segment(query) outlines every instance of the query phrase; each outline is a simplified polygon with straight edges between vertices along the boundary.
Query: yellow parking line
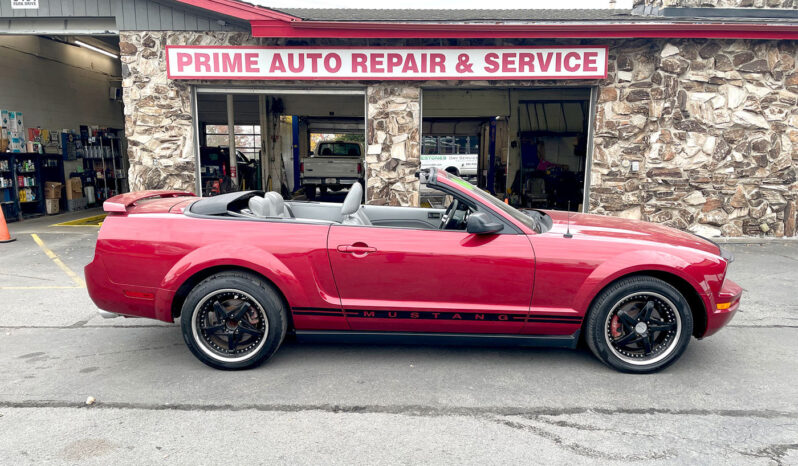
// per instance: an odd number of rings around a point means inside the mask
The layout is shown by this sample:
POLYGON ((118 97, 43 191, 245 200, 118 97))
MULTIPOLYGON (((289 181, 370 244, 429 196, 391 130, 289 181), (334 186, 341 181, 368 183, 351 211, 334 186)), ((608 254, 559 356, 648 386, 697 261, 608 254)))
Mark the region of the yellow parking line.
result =
POLYGON ((61 227, 65 226, 72 227, 96 227, 98 228, 102 226, 102 221, 106 218, 107 214, 99 214, 101 215, 92 216, 64 222, 51 225, 53 227, 61 227))
POLYGON ((85 281, 74 272, 65 264, 58 257, 54 252, 50 250, 38 236, 37 234, 31 234, 32 238, 50 259, 60 268, 81 288, 85 288, 85 281))

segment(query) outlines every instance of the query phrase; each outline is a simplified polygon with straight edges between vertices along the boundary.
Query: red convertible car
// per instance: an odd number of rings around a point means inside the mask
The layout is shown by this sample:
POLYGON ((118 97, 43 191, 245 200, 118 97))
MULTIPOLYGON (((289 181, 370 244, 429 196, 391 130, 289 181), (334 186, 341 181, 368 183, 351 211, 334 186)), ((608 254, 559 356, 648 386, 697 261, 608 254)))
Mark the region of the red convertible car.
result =
POLYGON ((361 205, 362 186, 355 184, 342 204, 283 200, 279 194, 249 191, 204 198, 176 191, 147 191, 120 195, 104 202, 108 215, 99 233, 94 260, 85 269, 89 293, 103 314, 152 318, 169 322, 179 319, 186 345, 202 362, 219 369, 244 369, 263 363, 275 352, 288 332, 300 339, 393 342, 446 342, 527 346, 576 347, 582 340, 602 362, 620 371, 641 373, 657 371, 679 359, 692 337, 706 338, 729 321, 739 306, 742 289, 725 276, 732 256, 709 240, 660 225, 602 216, 551 211, 519 211, 450 173, 434 169, 426 175, 427 187, 442 191, 450 202, 446 209, 361 205))

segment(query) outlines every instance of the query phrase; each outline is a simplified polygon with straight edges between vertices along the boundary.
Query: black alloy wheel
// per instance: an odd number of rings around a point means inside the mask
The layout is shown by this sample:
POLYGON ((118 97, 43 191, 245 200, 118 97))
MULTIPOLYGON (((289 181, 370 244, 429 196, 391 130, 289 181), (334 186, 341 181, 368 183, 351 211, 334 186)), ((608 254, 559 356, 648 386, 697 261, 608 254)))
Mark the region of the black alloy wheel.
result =
POLYGON ((212 292, 199 303, 192 324, 192 329, 205 348, 220 358, 231 362, 244 359, 257 350, 265 341, 265 336, 268 329, 268 322, 265 313, 258 303, 250 295, 240 290, 226 289, 212 292))
POLYGON ((656 278, 644 276, 622 279, 601 292, 597 297, 589 312, 585 327, 585 338, 592 352, 607 365, 624 372, 647 373, 661 370, 679 358, 688 345, 693 330, 693 319, 689 305, 683 295, 671 285, 656 278))
POLYGON ((207 278, 197 285, 188 295, 182 309, 181 326, 185 342, 193 354, 207 365, 221 369, 243 369, 257 366, 269 358, 277 349, 285 336, 287 325, 287 311, 280 297, 272 286, 255 276, 238 272, 222 272, 207 278))

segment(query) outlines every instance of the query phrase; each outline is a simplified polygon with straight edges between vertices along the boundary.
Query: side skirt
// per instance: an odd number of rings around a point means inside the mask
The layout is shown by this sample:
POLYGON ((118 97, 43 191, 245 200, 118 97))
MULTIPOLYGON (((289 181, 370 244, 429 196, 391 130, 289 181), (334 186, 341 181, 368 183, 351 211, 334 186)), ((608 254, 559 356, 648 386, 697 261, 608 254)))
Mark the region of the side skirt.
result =
POLYGON ((337 331, 297 330, 295 334, 298 341, 303 342, 378 344, 402 344, 476 346, 536 347, 563 348, 573 349, 577 347, 579 336, 579 329, 573 335, 522 335, 488 334, 446 333, 383 332, 363 331, 337 331))

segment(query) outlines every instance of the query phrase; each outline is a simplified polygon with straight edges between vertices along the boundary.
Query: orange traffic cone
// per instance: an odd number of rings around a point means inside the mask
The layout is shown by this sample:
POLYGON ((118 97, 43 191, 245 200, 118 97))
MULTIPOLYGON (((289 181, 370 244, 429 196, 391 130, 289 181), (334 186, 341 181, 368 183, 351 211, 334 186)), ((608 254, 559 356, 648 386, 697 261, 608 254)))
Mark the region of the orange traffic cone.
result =
POLYGON ((0 243, 5 243, 15 241, 15 238, 11 238, 4 215, 3 210, 1 205, 0 208, 0 243))

